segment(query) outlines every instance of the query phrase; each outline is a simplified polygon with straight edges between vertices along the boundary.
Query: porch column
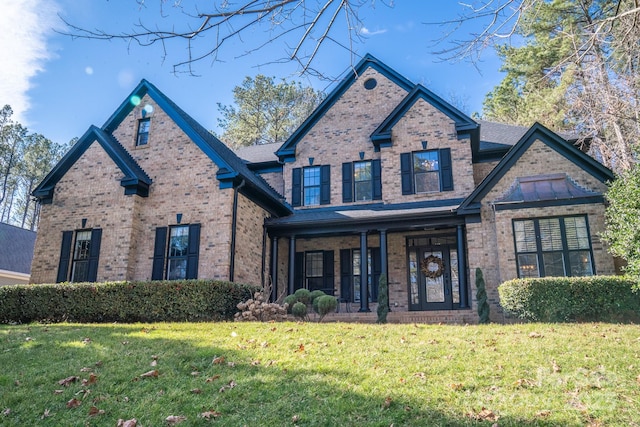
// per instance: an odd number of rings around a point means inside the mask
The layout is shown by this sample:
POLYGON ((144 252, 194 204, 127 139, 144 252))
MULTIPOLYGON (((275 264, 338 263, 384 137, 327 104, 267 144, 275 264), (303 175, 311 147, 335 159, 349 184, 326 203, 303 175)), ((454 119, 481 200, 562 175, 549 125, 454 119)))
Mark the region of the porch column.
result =
POLYGON ((370 312, 368 298, 368 263, 367 240, 367 232, 361 232, 360 239, 360 307, 359 312, 370 312))
POLYGON ((388 290, 388 286, 389 280, 387 268, 387 260, 388 256, 387 251, 387 233, 384 229, 380 231, 379 239, 380 243, 380 255, 381 269, 380 267, 381 274, 384 274, 387 279, 387 298, 388 308, 390 308, 389 294, 388 290))
POLYGON ((470 308, 469 303, 467 278, 466 255, 464 240, 464 229, 463 225, 457 225, 457 241, 458 263, 459 290, 460 302, 460 308, 465 309, 470 308))
POLYGON ((289 262, 288 285, 288 294, 292 294, 294 290, 295 268, 295 255, 296 251, 295 244, 295 236, 291 236, 289 240, 289 262))
POLYGON ((272 242, 271 257, 271 294, 270 298, 272 302, 276 302, 278 293, 277 289, 278 281, 278 237, 272 237, 271 242, 272 242))

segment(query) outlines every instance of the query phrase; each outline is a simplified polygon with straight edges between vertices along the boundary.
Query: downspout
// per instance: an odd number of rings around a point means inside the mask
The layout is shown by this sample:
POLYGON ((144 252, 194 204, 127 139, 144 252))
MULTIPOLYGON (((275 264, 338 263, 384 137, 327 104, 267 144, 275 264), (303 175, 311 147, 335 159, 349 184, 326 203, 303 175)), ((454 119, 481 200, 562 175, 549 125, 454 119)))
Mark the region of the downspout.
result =
POLYGON ((246 182, 243 178, 241 183, 236 187, 234 189, 234 198, 232 216, 231 234, 230 251, 230 258, 229 279, 230 283, 234 281, 235 257, 236 235, 237 217, 238 197, 238 193, 241 188, 245 186, 246 182))

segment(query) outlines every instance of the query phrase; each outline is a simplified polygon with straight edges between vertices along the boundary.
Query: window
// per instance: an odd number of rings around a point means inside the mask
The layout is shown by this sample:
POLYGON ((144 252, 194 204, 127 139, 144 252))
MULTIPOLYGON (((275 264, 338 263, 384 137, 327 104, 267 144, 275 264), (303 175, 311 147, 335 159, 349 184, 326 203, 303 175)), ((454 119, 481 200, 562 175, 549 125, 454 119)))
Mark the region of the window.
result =
MULTIPOLYGON (((361 298, 361 294, 360 281, 361 253, 360 249, 342 249, 340 252, 340 278, 341 282, 340 289, 340 298, 349 302, 359 302, 361 298)), ((378 284, 381 272, 381 257, 380 248, 367 248, 367 276, 368 296, 369 302, 376 302, 378 299, 378 284)))
POLYGON ((415 193, 419 193, 440 192, 440 172, 438 151, 434 150, 426 151, 413 153, 413 166, 415 193))
POLYGON ((308 167, 303 169, 303 202, 305 206, 320 205, 320 166, 314 167, 308 167))
POLYGON ((160 227, 156 228, 153 263, 152 268, 152 280, 166 280, 196 279, 198 274, 198 268, 200 237, 200 224, 191 224, 187 225, 179 225, 167 227, 160 227))
POLYGON ((71 282, 84 282, 88 281, 88 268, 91 238, 91 230, 81 231, 76 233, 76 238, 72 263, 71 282))
POLYGON ((307 252, 305 255, 305 288, 311 291, 316 290, 323 289, 323 252, 307 252))
POLYGON ((148 118, 138 120, 138 130, 136 142, 136 146, 143 146, 147 145, 148 141, 150 125, 150 119, 148 118))
POLYGON ((101 240, 101 229, 94 229, 71 231, 64 231, 62 234, 62 242, 56 282, 63 282, 67 281, 76 282, 95 282, 97 279, 97 274, 101 240))
POLYGON ((168 253, 167 272, 166 276, 168 280, 186 279, 187 269, 187 251, 189 243, 189 231, 188 226, 176 226, 170 227, 169 246, 168 253))
POLYGON ((343 163, 342 167, 343 179, 343 203, 358 201, 382 200, 382 194, 381 165, 381 160, 369 160, 367 161, 362 161, 343 163))
POLYGON ((513 221, 516 256, 519 277, 572 276, 589 276, 594 274, 593 259, 586 215, 565 217, 543 218, 513 221))
POLYGON ((294 168, 292 171, 292 204, 294 207, 301 206, 310 206, 330 204, 330 165, 323 165, 321 166, 313 166, 302 168, 294 168))
POLYGON ((334 251, 309 251, 307 252, 296 252, 294 262, 294 292, 298 289, 304 288, 311 291, 320 290, 329 296, 334 294, 334 251))
POLYGON ((401 173, 402 195, 431 193, 436 192, 453 190, 453 172, 451 160, 451 152, 450 148, 445 148, 434 150, 428 150, 410 153, 401 153, 401 173))

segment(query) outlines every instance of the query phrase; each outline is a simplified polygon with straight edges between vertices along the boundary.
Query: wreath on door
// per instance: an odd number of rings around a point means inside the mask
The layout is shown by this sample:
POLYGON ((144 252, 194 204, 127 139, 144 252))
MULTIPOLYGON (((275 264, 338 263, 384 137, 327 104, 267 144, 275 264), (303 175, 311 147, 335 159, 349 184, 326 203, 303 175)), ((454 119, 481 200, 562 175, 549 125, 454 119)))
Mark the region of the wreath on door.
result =
POLYGON ((444 267, 442 258, 433 255, 429 255, 421 261, 421 270, 424 275, 429 278, 435 279, 442 276, 444 267))

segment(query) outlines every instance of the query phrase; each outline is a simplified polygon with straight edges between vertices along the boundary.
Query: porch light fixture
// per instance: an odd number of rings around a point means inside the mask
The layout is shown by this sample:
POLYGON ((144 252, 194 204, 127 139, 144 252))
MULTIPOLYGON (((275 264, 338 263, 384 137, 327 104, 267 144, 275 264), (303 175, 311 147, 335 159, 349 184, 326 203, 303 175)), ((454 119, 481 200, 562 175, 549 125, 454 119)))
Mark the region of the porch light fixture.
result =
POLYGON ((183 214, 182 213, 178 213, 176 216, 176 220, 177 224, 180 224, 182 219, 183 214))

